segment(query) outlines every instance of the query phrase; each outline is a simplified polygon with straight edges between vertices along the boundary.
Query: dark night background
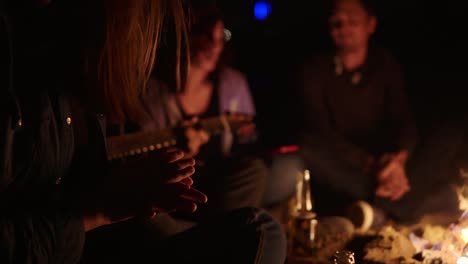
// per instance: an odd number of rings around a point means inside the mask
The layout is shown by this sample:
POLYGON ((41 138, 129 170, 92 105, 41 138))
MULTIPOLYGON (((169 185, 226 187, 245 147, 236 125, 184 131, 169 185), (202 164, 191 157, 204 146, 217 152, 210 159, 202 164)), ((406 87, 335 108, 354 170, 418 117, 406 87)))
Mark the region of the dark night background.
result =
MULTIPOLYGON (((451 0, 447 1, 401 0, 375 0, 376 8, 379 21, 378 29, 373 40, 377 44, 388 48, 402 65, 407 82, 407 89, 421 134, 441 126, 450 126, 462 130, 468 99, 467 71, 468 47, 467 25, 468 9, 463 1, 451 0)), ((295 107, 290 98, 287 103, 286 98, 291 97, 291 87, 286 77, 305 56, 318 52, 331 45, 327 32, 326 1, 293 1, 281 0, 269 1, 272 6, 272 14, 264 21, 256 21, 253 14, 255 0, 238 1, 226 0, 217 2, 225 14, 226 27, 232 31, 233 35, 228 47, 234 56, 231 62, 233 66, 247 74, 258 109, 259 126, 266 132, 265 140, 277 144, 292 142, 287 127, 292 126, 290 121, 298 119, 290 116, 290 110, 295 107)))

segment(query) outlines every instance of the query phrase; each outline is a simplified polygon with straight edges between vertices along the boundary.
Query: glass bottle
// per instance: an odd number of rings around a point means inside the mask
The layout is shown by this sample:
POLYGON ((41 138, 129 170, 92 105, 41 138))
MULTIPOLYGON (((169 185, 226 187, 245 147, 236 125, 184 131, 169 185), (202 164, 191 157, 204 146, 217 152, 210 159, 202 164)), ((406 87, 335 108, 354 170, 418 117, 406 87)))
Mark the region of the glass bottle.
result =
POLYGON ((313 211, 313 207, 310 183, 310 174, 308 170, 303 171, 305 172, 298 173, 296 184, 296 200, 291 219, 291 230, 292 232, 290 237, 291 241, 291 245, 292 255, 298 257, 309 257, 317 253, 317 248, 315 243, 316 239, 316 234, 318 222, 316 218, 315 220, 316 215, 313 211))
POLYGON ((310 174, 309 170, 305 170, 303 173, 299 173, 297 178, 296 187, 296 211, 298 215, 304 214, 305 215, 309 215, 307 214, 313 213, 313 203, 311 194, 310 179, 310 174))

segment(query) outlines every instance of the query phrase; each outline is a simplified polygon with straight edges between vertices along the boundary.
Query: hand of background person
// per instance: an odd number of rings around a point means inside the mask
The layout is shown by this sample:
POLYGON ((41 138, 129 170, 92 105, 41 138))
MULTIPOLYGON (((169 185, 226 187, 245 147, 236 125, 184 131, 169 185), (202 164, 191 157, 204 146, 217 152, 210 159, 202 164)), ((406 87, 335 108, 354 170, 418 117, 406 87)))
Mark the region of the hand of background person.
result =
POLYGON ((383 155, 379 162, 380 168, 377 172, 377 177, 378 185, 376 191, 376 196, 383 198, 387 198, 394 201, 401 199, 410 189, 409 181, 407 177, 405 167, 408 154, 406 151, 402 151, 395 154, 389 154, 383 155))
POLYGON ((379 161, 379 162, 381 166, 381 170, 385 170, 385 168, 391 166, 389 163, 394 162, 400 163, 402 166, 406 166, 406 164, 408 157, 408 151, 404 150, 402 150, 396 153, 387 153, 383 155, 382 156, 379 161))

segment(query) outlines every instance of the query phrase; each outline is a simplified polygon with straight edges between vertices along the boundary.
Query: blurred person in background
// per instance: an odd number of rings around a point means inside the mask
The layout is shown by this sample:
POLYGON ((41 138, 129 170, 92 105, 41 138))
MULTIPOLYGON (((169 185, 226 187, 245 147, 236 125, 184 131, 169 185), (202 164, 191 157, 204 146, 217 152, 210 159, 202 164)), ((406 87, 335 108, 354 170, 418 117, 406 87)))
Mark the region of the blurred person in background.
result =
POLYGON ((446 214, 450 217, 459 213, 457 197, 449 181, 445 180, 455 170, 454 157, 456 150, 456 144, 445 144, 447 138, 454 137, 453 143, 458 140, 460 134, 444 127, 438 128, 419 144, 417 130, 407 97, 401 68, 388 51, 371 43, 370 39, 377 27, 377 19, 372 1, 364 0, 335 0, 329 20, 329 31, 335 47, 334 52, 316 57, 304 65, 300 78, 303 104, 304 124, 300 149, 302 158, 310 170, 313 181, 312 189, 315 196, 316 209, 319 213, 347 215, 358 228, 367 228, 381 224, 388 219, 404 222, 416 221, 426 214, 446 214))
MULTIPOLYGON (((303 135, 300 146, 303 159, 310 170, 313 181, 312 189, 314 193, 317 213, 326 214, 344 214, 353 202, 361 200, 369 202, 380 215, 391 214, 385 203, 395 203, 404 197, 411 189, 407 168, 407 162, 417 143, 417 133, 405 90, 401 67, 386 49, 370 45, 370 39, 377 26, 377 19, 371 3, 365 0, 335 0, 329 20, 329 31, 335 46, 334 53, 321 55, 305 63, 300 76, 304 119, 303 135), (379 203, 385 199, 384 205, 379 203)), ((353 210, 354 223, 359 227, 363 217, 353 210)))
POLYGON ((255 124, 246 124, 234 131, 227 130, 220 134, 211 135, 202 128, 197 128, 198 122, 206 118, 217 117, 229 113, 234 115, 239 114, 251 117, 255 116, 255 108, 246 78, 242 73, 223 64, 221 58, 225 44, 224 25, 222 14, 216 5, 207 1, 195 1, 192 6, 192 21, 190 37, 191 62, 185 86, 179 91, 157 75, 151 82, 148 92, 144 98, 145 104, 154 119, 142 125, 144 129, 163 128, 173 128, 178 127, 182 132, 179 140, 188 154, 197 160, 196 186, 208 194, 210 202, 199 208, 199 214, 201 218, 211 217, 222 212, 244 207, 260 207, 268 170, 263 160, 255 156, 251 150, 256 138, 255 124))

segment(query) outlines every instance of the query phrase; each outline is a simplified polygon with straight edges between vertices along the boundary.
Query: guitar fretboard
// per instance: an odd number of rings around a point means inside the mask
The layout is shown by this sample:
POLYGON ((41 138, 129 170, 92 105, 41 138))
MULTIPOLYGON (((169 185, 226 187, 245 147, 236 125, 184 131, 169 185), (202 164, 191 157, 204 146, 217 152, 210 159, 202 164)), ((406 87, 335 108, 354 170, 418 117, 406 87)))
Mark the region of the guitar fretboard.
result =
MULTIPOLYGON (((107 152, 108 160, 113 160, 141 154, 156 150, 177 145, 177 136, 172 128, 168 129, 165 129, 139 132, 117 136, 107 138, 107 152)), ((217 116, 219 117, 214 117, 202 119, 199 122, 201 129, 205 130, 208 134, 212 135, 221 133, 227 130, 235 130, 246 124, 252 124, 252 118, 245 116, 241 117, 237 116, 217 116)))

